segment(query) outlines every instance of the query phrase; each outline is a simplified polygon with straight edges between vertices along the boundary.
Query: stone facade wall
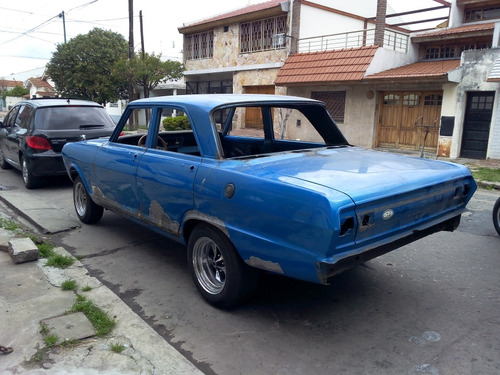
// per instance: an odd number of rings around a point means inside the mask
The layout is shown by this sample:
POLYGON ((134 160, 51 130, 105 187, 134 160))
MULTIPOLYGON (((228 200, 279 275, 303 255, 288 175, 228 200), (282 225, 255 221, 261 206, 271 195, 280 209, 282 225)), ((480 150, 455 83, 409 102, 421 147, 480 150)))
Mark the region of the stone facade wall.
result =
POLYGON ((280 62, 284 62, 287 56, 287 49, 282 49, 259 52, 247 53, 243 54, 239 53, 239 24, 234 24, 229 26, 227 31, 224 31, 224 27, 218 27, 214 29, 214 37, 213 58, 196 60, 189 60, 185 61, 186 70, 201 70, 227 68, 244 67, 250 65, 256 65, 280 62))

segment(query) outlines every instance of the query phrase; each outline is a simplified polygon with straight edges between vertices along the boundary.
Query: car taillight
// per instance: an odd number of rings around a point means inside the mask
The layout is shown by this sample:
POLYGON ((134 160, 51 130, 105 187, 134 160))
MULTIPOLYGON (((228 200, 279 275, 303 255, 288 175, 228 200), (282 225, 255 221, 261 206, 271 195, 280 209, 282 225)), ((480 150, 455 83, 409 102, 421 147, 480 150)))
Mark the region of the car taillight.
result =
POLYGON ((48 140, 45 138, 37 136, 27 136, 26 138, 26 142, 29 147, 33 149, 40 150, 51 150, 52 148, 48 140))

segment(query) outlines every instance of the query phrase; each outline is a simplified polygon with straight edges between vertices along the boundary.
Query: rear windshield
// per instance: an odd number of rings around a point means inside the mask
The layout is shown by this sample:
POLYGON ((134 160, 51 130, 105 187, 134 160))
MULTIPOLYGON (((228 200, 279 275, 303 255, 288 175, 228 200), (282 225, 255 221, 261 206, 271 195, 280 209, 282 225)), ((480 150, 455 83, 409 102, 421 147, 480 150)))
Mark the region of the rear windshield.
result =
POLYGON ((39 108, 36 112, 35 123, 37 128, 42 129, 54 130, 77 129, 112 129, 116 126, 107 113, 104 108, 100 107, 72 106, 65 106, 63 107, 55 107, 39 108))

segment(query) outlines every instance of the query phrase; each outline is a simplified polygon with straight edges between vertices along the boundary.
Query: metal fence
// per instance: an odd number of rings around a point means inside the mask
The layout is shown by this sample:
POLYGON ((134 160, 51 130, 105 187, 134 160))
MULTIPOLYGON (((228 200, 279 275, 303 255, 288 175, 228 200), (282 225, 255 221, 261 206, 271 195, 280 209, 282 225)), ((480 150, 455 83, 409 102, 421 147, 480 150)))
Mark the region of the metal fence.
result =
MULTIPOLYGON (((318 37, 314 37, 299 39, 298 44, 298 52, 300 53, 315 52, 351 48, 355 48, 365 46, 370 46, 374 45, 375 37, 375 29, 366 29, 364 30, 354 31, 336 34, 327 35, 318 37)), ((384 48, 406 53, 408 51, 409 35, 407 34, 390 29, 385 29, 384 36, 384 48)))

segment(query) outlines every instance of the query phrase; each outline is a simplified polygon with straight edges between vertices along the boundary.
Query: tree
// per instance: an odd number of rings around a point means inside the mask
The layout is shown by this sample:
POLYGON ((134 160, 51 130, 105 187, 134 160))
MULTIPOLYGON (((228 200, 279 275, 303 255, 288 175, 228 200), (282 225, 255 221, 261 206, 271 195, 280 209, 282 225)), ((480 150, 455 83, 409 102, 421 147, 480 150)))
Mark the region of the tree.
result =
POLYGON ((2 99, 4 99, 4 101, 7 96, 16 97, 21 97, 28 94, 29 92, 29 90, 28 89, 18 85, 15 86, 15 87, 9 90, 3 91, 2 92, 2 99))
POLYGON ((62 96, 92 100, 101 104, 115 101, 126 96, 126 81, 119 76, 112 74, 113 67, 118 60, 127 56, 129 46, 123 36, 114 32, 95 28, 88 33, 79 35, 66 43, 58 46, 47 66, 47 73, 55 83, 56 89, 62 96))
POLYGON ((124 80, 130 80, 135 84, 144 88, 145 97, 149 97, 149 92, 153 89, 160 83, 170 80, 177 80, 183 77, 184 66, 180 62, 169 60, 161 62, 161 54, 159 55, 145 53, 144 56, 138 53, 134 59, 121 58, 115 65, 114 70, 114 74, 124 80))

